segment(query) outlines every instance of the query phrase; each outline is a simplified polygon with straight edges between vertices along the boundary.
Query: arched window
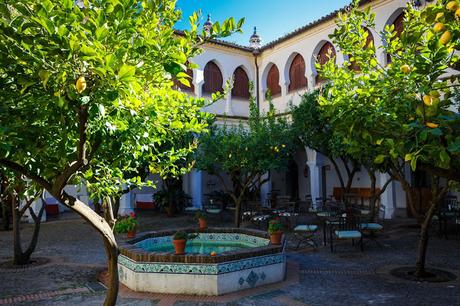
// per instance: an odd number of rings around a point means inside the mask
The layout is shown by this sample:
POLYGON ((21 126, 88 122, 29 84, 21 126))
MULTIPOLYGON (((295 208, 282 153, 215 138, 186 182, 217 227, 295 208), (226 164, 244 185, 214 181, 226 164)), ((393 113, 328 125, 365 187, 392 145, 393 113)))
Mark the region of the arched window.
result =
MULTIPOLYGON (((322 66, 328 62, 330 58, 334 58, 334 63, 335 61, 336 53, 335 49, 331 43, 329 42, 325 42, 318 53, 317 58, 317 62, 322 66)), ((318 85, 324 82, 325 80, 318 75, 320 74, 317 74, 315 80, 316 85, 318 85)))
POLYGON ((188 81, 190 82, 190 86, 188 86, 180 82, 176 79, 173 80, 175 89, 180 89, 183 91, 189 91, 193 92, 194 91, 193 76, 193 70, 188 68, 186 72, 188 76, 189 75, 188 81))
POLYGON ((243 68, 239 67, 235 70, 235 71, 233 76, 234 80, 232 91, 232 95, 233 97, 237 97, 245 99, 249 99, 250 95, 249 90, 249 79, 246 73, 243 68))
POLYGON ((267 89, 270 90, 272 96, 276 96, 281 94, 281 88, 279 84, 279 71, 276 65, 274 64, 273 64, 268 73, 267 78, 267 89))
POLYGON ((204 77, 203 92, 213 94, 211 93, 222 92, 223 90, 223 79, 222 74, 219 68, 213 61, 207 63, 204 69, 204 77))
MULTIPOLYGON (((394 27, 394 31, 396 32, 396 36, 394 37, 400 37, 404 29, 403 21, 404 21, 405 12, 403 12, 399 14, 393 22, 392 24, 394 27)), ((391 57, 388 53, 387 56, 387 63, 391 63, 391 57)))
POLYGON ((297 54, 294 58, 291 64, 289 72, 289 78, 290 82, 288 90, 290 91, 297 90, 303 88, 307 86, 307 79, 305 76, 305 62, 303 58, 300 54, 297 54))
MULTIPOLYGON (((365 46, 364 48, 368 48, 371 46, 373 46, 374 40, 374 38, 372 32, 367 28, 365 28, 366 31, 368 35, 367 36, 365 46)), ((358 72, 361 71, 361 68, 357 65, 355 61, 351 61, 350 64, 350 69, 358 72)))

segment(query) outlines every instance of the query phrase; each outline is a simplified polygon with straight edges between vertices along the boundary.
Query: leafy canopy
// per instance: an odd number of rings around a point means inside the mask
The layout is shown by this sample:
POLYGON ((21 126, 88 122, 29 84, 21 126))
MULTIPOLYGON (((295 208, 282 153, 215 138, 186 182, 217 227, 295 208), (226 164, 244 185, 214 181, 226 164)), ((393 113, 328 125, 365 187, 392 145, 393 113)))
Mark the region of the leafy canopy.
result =
MULTIPOLYGON (((209 115, 200 111, 206 101, 196 99, 173 89, 173 78, 188 85, 189 81, 185 69, 195 67, 187 61, 200 53, 203 39, 199 34, 198 13, 190 16, 191 30, 178 33, 172 28, 181 17, 181 12, 175 9, 175 1, 160 0, 136 1, 132 0, 84 1, 84 7, 75 6, 73 0, 56 1, 6 0, 0 4, 0 85, 0 159, 3 163, 12 162, 23 167, 21 171, 51 188, 61 189, 72 177, 79 181, 83 174, 95 191, 103 195, 118 191, 124 183, 141 184, 139 177, 131 175, 147 165, 149 169, 162 175, 178 175, 191 165, 177 162, 185 158, 197 147, 193 140, 178 144, 174 140, 205 132, 208 126, 209 115)), ((240 30, 243 20, 236 23, 231 17, 221 25, 217 23, 209 38, 224 36, 240 30)))
POLYGON ((451 67, 457 67, 458 60, 454 50, 458 50, 459 21, 454 12, 446 8, 446 1, 440 1, 421 10, 414 9, 409 3, 405 11, 404 29, 399 37, 394 30, 394 25, 388 26, 379 34, 385 42, 381 47, 392 61, 384 67, 376 59, 376 48, 372 45, 366 46, 366 28, 375 29, 374 16, 369 10, 359 11, 355 6, 349 14, 339 14, 337 27, 331 37, 342 53, 350 55, 350 61, 338 67, 331 61, 322 67, 318 67, 331 84, 320 98, 321 107, 335 127, 334 132, 342 138, 348 153, 377 166, 388 166, 402 159, 411 163, 412 169, 421 166, 451 176, 452 172, 444 171, 459 168, 460 140, 459 114, 454 111, 454 103, 451 98, 452 88, 456 86, 457 77, 453 75, 449 78, 445 78, 451 67), (361 68, 359 72, 351 68, 351 60, 361 68), (438 23, 443 23, 441 32, 434 26, 438 23))

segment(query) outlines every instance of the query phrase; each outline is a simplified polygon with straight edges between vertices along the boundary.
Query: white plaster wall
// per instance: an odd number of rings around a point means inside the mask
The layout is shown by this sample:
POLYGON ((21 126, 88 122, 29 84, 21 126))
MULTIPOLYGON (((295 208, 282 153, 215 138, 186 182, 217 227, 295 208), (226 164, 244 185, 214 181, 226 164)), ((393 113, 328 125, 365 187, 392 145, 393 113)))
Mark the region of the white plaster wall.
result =
MULTIPOLYGON (((260 57, 260 72, 259 74, 261 82, 259 95, 264 98, 266 90, 266 81, 267 73, 272 64, 276 65, 280 73, 280 84, 282 91, 281 96, 273 99, 274 104, 280 113, 288 111, 290 100, 294 104, 298 104, 300 100, 299 94, 305 93, 305 89, 288 93, 289 79, 289 68, 293 58, 296 54, 300 54, 304 59, 306 66, 305 75, 308 81, 308 90, 314 89, 314 82, 317 73, 314 66, 317 52, 326 41, 332 42, 328 36, 333 33, 335 26, 334 21, 330 21, 321 24, 307 32, 299 35, 279 44, 272 48, 263 51, 260 57)), ((379 34, 384 28, 387 23, 392 23, 394 19, 405 6, 408 0, 385 0, 371 2, 372 11, 376 13, 375 24, 376 31, 373 31, 374 41, 377 48, 383 44, 379 34)), ((337 56, 336 61, 340 66, 346 58, 335 45, 337 56)), ((377 57, 382 64, 385 64, 386 58, 382 51, 378 51, 377 57)), ((267 111, 268 103, 261 103, 261 108, 267 111)))
MULTIPOLYGON (((200 67, 194 70, 194 74, 195 94, 200 97, 202 96, 206 98, 210 99, 210 95, 204 95, 201 90, 204 81, 203 78, 203 70, 208 62, 213 61, 220 68, 223 79, 223 88, 225 88, 225 83, 232 78, 234 72, 238 67, 242 67, 247 74, 250 82, 254 82, 255 78, 255 73, 254 58, 252 53, 239 51, 238 49, 224 48, 212 44, 208 44, 204 46, 204 52, 191 60, 200 67)), ((204 108, 204 110, 215 114, 222 115, 224 114, 238 116, 243 116, 247 117, 249 114, 249 101, 245 101, 240 99, 233 99, 230 92, 227 96, 211 105, 204 108)))

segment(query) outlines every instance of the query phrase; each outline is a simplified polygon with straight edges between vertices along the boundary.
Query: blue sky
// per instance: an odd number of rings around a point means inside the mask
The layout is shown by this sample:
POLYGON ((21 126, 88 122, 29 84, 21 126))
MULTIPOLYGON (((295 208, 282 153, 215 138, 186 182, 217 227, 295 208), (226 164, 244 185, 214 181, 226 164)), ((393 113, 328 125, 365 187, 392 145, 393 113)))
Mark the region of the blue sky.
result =
POLYGON ((175 26, 179 29, 185 29, 188 25, 188 17, 193 12, 201 9, 203 15, 202 18, 205 19, 208 12, 214 21, 221 21, 228 17, 233 16, 236 20, 245 16, 244 34, 236 34, 226 39, 243 45, 248 45, 248 41, 251 34, 253 26, 257 26, 259 34, 265 44, 277 38, 325 15, 337 9, 349 4, 352 0, 242 0, 177 0, 177 7, 183 11, 183 16, 182 21, 175 26))

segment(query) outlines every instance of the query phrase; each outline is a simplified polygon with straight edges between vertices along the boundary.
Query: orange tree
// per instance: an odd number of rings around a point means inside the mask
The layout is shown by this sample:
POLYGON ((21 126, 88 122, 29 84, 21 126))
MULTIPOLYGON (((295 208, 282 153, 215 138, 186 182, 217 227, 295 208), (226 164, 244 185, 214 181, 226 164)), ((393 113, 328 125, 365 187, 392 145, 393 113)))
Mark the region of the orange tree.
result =
MULTIPOLYGON (((136 1, 132 0, 82 1, 83 5, 76 6, 73 0, 5 0, 0 3, 0 139, 0 165, 27 178, 80 215, 102 236, 108 259, 110 285, 104 305, 114 305, 117 299, 118 283, 117 263, 118 249, 112 229, 114 219, 108 207, 107 220, 101 217, 82 202, 64 191, 66 185, 73 182, 94 182, 92 187, 100 196, 109 196, 119 192, 124 183, 142 185, 138 177, 126 177, 126 173, 133 173, 146 161, 159 172, 182 173, 176 161, 194 149, 194 144, 178 150, 171 141, 181 134, 206 132, 207 120, 200 112, 205 100, 192 98, 173 89, 173 78, 187 84, 187 59, 192 58, 201 52, 200 45, 203 41, 198 32, 198 14, 190 16, 191 28, 177 36, 173 26, 181 17, 181 12, 175 9, 175 0, 136 1)), ((232 17, 221 24, 215 23, 208 38, 228 35, 241 29, 242 19, 237 25, 232 17)))
POLYGON ((360 169, 359 162, 347 152, 344 144, 337 133, 334 133, 334 124, 326 115, 321 109, 319 104, 320 90, 317 90, 303 94, 300 104, 291 106, 291 112, 292 120, 290 126, 294 135, 296 136, 302 147, 308 147, 320 153, 330 160, 339 179, 340 184, 344 194, 349 194, 352 186, 355 175, 360 169), (344 166, 346 177, 342 172, 336 160, 340 160, 344 166))
MULTIPOLYGON (((391 57, 391 63, 384 66, 377 61, 375 46, 366 47, 367 32, 364 27, 375 28, 373 14, 368 10, 360 11, 354 7, 349 13, 338 15, 337 27, 331 37, 343 54, 349 54, 351 60, 338 67, 331 61, 321 68, 321 72, 331 85, 320 98, 321 109, 335 125, 334 133, 339 134, 349 153, 359 160, 364 158, 373 163, 374 167, 386 169, 396 179, 400 181, 404 190, 410 193, 410 185, 404 174, 404 163, 410 163, 412 170, 422 169, 432 176, 433 199, 427 212, 421 217, 421 234, 415 274, 420 277, 424 275, 429 226, 433 215, 442 197, 447 191, 448 183, 439 184, 439 178, 449 181, 460 181, 460 175, 457 170, 460 166, 460 118, 451 93, 458 83, 455 68, 459 66, 456 52, 459 48, 459 21, 460 15, 459 4, 455 1, 439 1, 418 11, 408 3, 405 15, 403 33, 398 38, 392 26, 387 26, 380 34, 384 42, 382 51, 391 57), (351 61, 360 67, 359 74, 350 68, 351 61)), ((413 198, 408 194, 408 205, 413 209, 413 198)))
POLYGON ((237 125, 228 125, 220 126, 215 124, 209 133, 200 137, 196 160, 196 168, 206 171, 219 179, 225 192, 232 198, 235 206, 235 225, 239 228, 241 220, 241 206, 248 189, 257 184, 261 185, 269 179, 261 179, 268 171, 284 169, 287 165, 294 146, 292 134, 285 119, 276 116, 272 102, 270 102, 270 109, 266 114, 260 115, 254 101, 254 97, 251 97, 250 106, 250 116, 248 122, 237 125))

